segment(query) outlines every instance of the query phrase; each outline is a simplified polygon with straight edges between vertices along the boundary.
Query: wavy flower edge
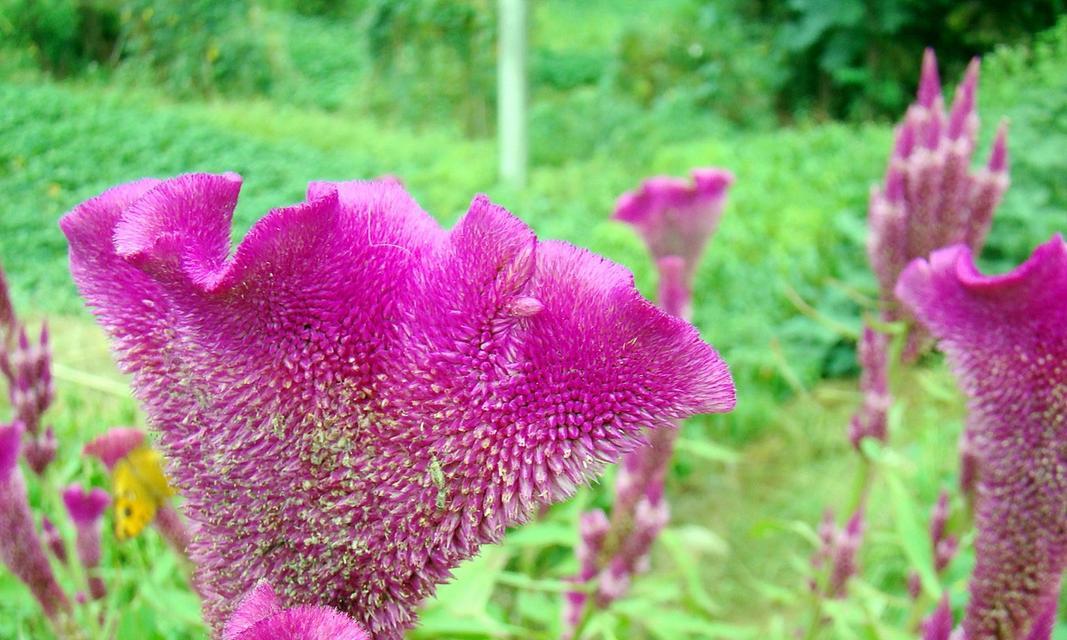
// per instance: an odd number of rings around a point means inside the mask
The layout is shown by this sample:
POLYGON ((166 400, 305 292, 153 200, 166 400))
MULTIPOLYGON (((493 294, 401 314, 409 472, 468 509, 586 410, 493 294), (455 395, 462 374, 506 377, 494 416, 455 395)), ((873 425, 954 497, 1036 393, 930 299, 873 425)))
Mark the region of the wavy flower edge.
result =
POLYGON ((984 275, 975 266, 971 250, 962 244, 936 251, 926 260, 916 260, 905 269, 895 290, 898 296, 938 339, 969 400, 967 439, 977 463, 975 569, 970 582, 971 599, 962 626, 967 637, 1023 637, 1039 628, 1045 611, 1057 601, 1067 550, 1067 460, 1060 444, 1067 435, 1067 280, 1067 243, 1059 234, 1035 249, 1029 259, 1008 274, 984 275))
POLYGON ((526 225, 481 195, 450 233, 441 229, 395 181, 310 183, 307 202, 272 211, 253 226, 231 256, 229 226, 241 181, 236 175, 191 174, 168 180, 145 180, 116 187, 74 209, 59 222, 70 241, 71 270, 83 295, 111 337, 118 358, 149 415, 197 533, 189 548, 209 623, 217 629, 237 598, 263 577, 270 579, 287 605, 324 604, 354 615, 376 638, 396 638, 414 622, 414 608, 483 542, 499 541, 506 525, 522 522, 536 506, 561 499, 611 461, 642 443, 641 427, 665 425, 695 413, 730 411, 736 399, 728 368, 690 324, 666 315, 639 296, 627 270, 565 242, 538 242, 526 225))

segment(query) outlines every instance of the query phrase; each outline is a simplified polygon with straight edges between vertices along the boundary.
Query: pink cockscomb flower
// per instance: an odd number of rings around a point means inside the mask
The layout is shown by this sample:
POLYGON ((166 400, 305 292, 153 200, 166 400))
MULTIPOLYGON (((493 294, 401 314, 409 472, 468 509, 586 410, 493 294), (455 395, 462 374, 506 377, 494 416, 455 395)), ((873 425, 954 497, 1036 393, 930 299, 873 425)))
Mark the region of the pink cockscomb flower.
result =
MULTIPOLYGON (((884 183, 872 190, 870 199, 868 253, 871 266, 878 280, 883 300, 888 303, 887 317, 893 321, 901 316, 893 304, 892 293, 898 277, 908 262, 945 246, 961 243, 978 252, 983 244, 995 210, 1008 186, 1008 175, 1006 129, 1003 125, 997 133, 988 163, 981 169, 971 171, 978 129, 977 94, 979 64, 977 59, 970 64, 963 80, 957 88, 951 108, 945 111, 934 53, 928 49, 924 56, 917 102, 910 106, 904 119, 898 128, 884 183)), ((910 341, 906 356, 913 357, 926 339, 916 333, 910 341)))
POLYGON ((683 260, 685 286, 690 287, 703 250, 719 222, 727 192, 734 179, 730 172, 715 167, 692 170, 692 180, 663 176, 646 179, 638 190, 622 194, 616 203, 614 218, 634 226, 643 237, 654 260, 658 261, 666 256, 677 256, 683 260))
POLYGON ((967 427, 977 464, 975 567, 970 585, 971 597, 963 625, 968 638, 1022 638, 1046 608, 1055 604, 1067 555, 1067 453, 1062 446, 1067 434, 1067 242, 1059 235, 1037 248, 1026 263, 1004 275, 984 276, 975 269, 971 249, 958 245, 934 252, 928 261, 916 260, 905 270, 897 286, 897 295, 940 341, 971 404, 967 427))
POLYGON ((78 485, 74 484, 67 487, 62 493, 62 499, 76 530, 76 549, 79 560, 86 571, 90 595, 95 599, 102 599, 106 594, 106 587, 96 570, 99 565, 101 557, 101 518, 110 500, 108 495, 104 490, 97 488, 87 491, 78 485))
POLYGON ((156 429, 197 533, 189 548, 204 598, 206 620, 218 630, 237 597, 267 577, 285 605, 324 604, 355 616, 376 638, 398 638, 414 621, 414 609, 457 564, 537 507, 569 496, 577 485, 641 442, 642 427, 663 425, 695 413, 727 411, 734 405, 734 388, 725 364, 688 323, 662 313, 639 296, 628 271, 602 258, 561 242, 539 242, 527 226, 482 196, 450 233, 443 230, 393 181, 310 184, 307 202, 273 211, 254 225, 232 256, 229 249, 230 222, 240 186, 238 176, 200 174, 125 184, 84 203, 63 218, 75 281, 106 330, 156 429))
POLYGON ((286 609, 282 607, 273 589, 266 580, 262 580, 243 597, 223 629, 222 640, 370 640, 370 636, 350 617, 334 609, 324 606, 300 606, 286 609))
POLYGON ((64 592, 56 581, 34 522, 27 499, 26 486, 18 464, 21 440, 24 428, 20 422, 0 426, 0 558, 12 573, 27 585, 47 616, 52 619, 69 610, 70 604, 64 592))

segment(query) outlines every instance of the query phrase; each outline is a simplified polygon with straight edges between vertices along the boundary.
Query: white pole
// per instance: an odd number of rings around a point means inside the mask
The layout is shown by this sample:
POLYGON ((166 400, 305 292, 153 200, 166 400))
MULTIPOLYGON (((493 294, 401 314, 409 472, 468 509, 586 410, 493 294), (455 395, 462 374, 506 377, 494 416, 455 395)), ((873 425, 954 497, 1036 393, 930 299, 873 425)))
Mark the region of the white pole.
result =
POLYGON ((503 182, 511 186, 520 188, 525 185, 527 172, 527 147, 526 116, 527 94, 526 69, 526 29, 527 13, 526 0, 499 0, 498 71, 498 132, 500 168, 500 176, 503 182))

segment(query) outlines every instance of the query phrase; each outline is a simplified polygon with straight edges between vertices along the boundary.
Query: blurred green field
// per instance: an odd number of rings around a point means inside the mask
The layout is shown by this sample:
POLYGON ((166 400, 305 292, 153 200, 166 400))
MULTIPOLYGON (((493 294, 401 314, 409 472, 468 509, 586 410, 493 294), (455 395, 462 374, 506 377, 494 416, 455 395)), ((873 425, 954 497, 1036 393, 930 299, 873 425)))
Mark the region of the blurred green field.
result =
MULTIPOLYGON (((112 425, 145 424, 107 353, 105 340, 81 306, 66 268, 66 244, 55 221, 75 204, 120 181, 195 171, 237 171, 246 180, 235 219, 234 242, 268 209, 301 200, 307 180, 399 176, 427 211, 451 226, 476 192, 486 193, 531 225, 542 238, 568 239, 630 267, 645 294, 654 293, 654 272, 641 244, 629 229, 608 219, 616 197, 652 174, 683 175, 695 166, 724 166, 736 174, 721 226, 698 273, 694 323, 730 364, 738 386, 737 412, 695 420, 686 425, 669 481, 673 522, 656 549, 652 569, 594 628, 604 638, 786 638, 810 622, 805 585, 815 523, 826 506, 848 503, 858 462, 844 435, 856 402, 854 342, 875 291, 864 250, 867 195, 884 170, 893 131, 889 120, 820 121, 801 117, 783 125, 769 112, 749 124, 685 101, 612 102, 602 86, 581 81, 643 17, 642 7, 627 3, 536 3, 532 65, 557 84, 535 87, 531 113, 532 173, 525 189, 510 188, 496 181, 496 143, 462 124, 480 108, 461 95, 443 103, 461 115, 433 116, 425 99, 384 113, 359 103, 358 88, 384 73, 350 39, 344 19, 302 15, 267 2, 257 18, 273 49, 285 47, 290 91, 195 93, 135 68, 48 76, 28 63, 26 49, 0 49, 0 263, 8 274, 16 307, 34 326, 46 316, 55 336, 57 403, 49 413, 60 440, 60 453, 44 485, 31 481, 32 501, 72 536, 55 489, 75 480, 107 487, 104 470, 79 456, 82 444, 112 425)), ((905 638, 906 623, 932 606, 931 593, 914 606, 903 594, 908 568, 922 563, 926 511, 940 488, 953 486, 962 409, 951 378, 935 356, 917 370, 898 373, 892 449, 877 457, 876 473, 889 480, 872 495, 869 536, 851 606, 832 611, 833 637, 905 638)), ((998 213, 982 262, 991 269, 1007 269, 1067 222, 1067 19, 1050 31, 993 52, 983 61, 981 159, 1001 118, 1011 126, 1012 186, 998 213)), ((573 574, 577 516, 591 504, 610 505, 610 478, 486 550, 429 604, 412 638, 558 638, 562 579, 573 574)), ((110 595, 82 611, 87 630, 99 614, 120 611, 117 638, 197 638, 205 634, 183 567, 152 530, 124 546, 105 537, 103 568, 110 595)), ((7 572, 0 572, 0 638, 49 637, 28 594, 7 572)), ((397 69, 370 98, 382 102, 424 89, 407 78, 419 60, 398 56, 397 69)), ((944 585, 959 606, 971 560, 967 540, 944 585)), ((689 2, 665 2, 663 12, 681 11, 689 2)))

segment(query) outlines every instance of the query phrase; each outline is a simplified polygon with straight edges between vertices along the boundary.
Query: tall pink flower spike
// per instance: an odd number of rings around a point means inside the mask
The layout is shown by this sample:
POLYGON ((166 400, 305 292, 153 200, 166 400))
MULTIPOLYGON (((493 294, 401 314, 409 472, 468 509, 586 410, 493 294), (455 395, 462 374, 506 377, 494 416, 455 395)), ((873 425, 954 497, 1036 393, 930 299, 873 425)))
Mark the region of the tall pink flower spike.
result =
POLYGON ((281 606, 273 589, 267 581, 263 579, 244 596, 223 629, 222 640, 370 640, 370 636, 351 618, 329 607, 321 606, 302 606, 286 609, 281 606))
POLYGON ((254 225, 231 257, 229 249, 230 220, 240 186, 237 175, 194 175, 124 184, 82 204, 63 218, 75 281, 107 332, 155 427, 197 533, 189 548, 205 600, 205 619, 218 631, 237 598, 267 577, 284 605, 325 604, 355 617, 378 640, 394 639, 415 622, 414 609, 462 561, 542 505, 568 497, 578 485, 639 443, 643 426, 662 426, 696 413, 727 411, 734 405, 734 388, 726 365, 687 322, 666 315, 640 297, 628 272, 607 260, 561 242, 538 242, 528 227, 481 195, 451 233, 441 229, 395 181, 312 183, 305 203, 273 211, 254 225))
MULTIPOLYGON (((979 121, 977 110, 978 60, 973 60, 957 90, 950 110, 945 113, 935 54, 928 48, 924 56, 917 102, 910 106, 903 121, 897 128, 894 148, 889 161, 884 184, 873 188, 870 199, 868 252, 870 263, 879 283, 882 298, 888 305, 886 316, 890 320, 900 319, 900 311, 893 303, 892 293, 898 277, 908 262, 943 247, 962 242, 978 254, 983 244, 995 210, 1008 186, 1007 133, 1005 124, 999 127, 987 165, 973 172, 970 167, 975 148, 979 121)), ((912 335, 905 356, 911 359, 921 350, 926 339, 921 332, 912 335)))
POLYGON ((969 247, 958 245, 934 252, 928 261, 916 260, 903 272, 895 292, 939 341, 971 403, 967 430, 977 464, 975 567, 970 584, 971 597, 963 624, 967 638, 1024 638, 1051 606, 1054 610, 1067 557, 1067 452, 1062 445, 1067 438, 1067 243, 1056 235, 1011 273, 989 277, 977 272, 969 247))
POLYGON ((21 438, 24 430, 20 422, 0 426, 0 558, 10 571, 26 585, 37 600, 48 618, 55 620, 70 610, 70 602, 55 578, 33 519, 27 498, 25 482, 18 465, 21 438))

